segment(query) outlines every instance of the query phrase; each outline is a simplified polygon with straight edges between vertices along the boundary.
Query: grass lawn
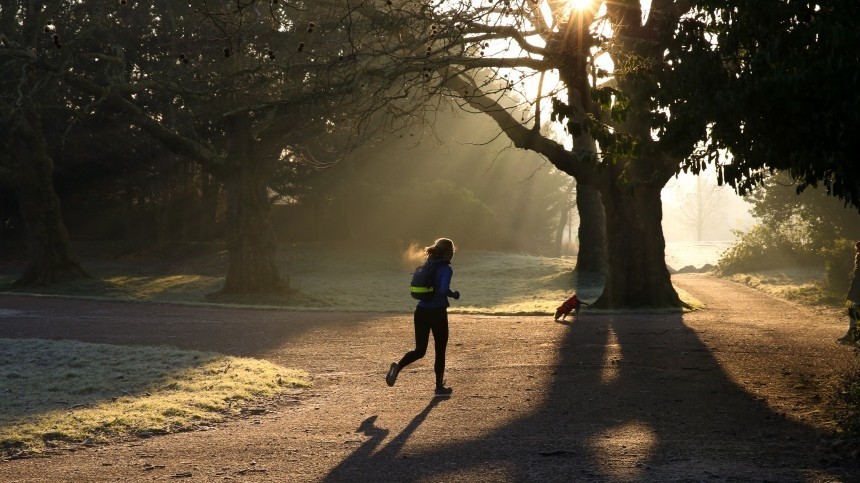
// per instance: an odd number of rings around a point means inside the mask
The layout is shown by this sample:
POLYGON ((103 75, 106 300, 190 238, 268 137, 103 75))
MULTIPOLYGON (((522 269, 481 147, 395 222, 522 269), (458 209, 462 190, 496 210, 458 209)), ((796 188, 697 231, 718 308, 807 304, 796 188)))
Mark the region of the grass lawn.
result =
POLYGON ((823 268, 798 267, 786 267, 784 268, 731 275, 727 278, 747 285, 780 298, 810 305, 827 305, 837 307, 843 306, 845 300, 844 294, 834 294, 826 289, 826 276, 823 268))
MULTIPOLYGON (((284 246, 279 249, 277 262, 281 273, 289 278, 292 293, 278 296, 235 298, 218 302, 236 304, 283 306, 306 310, 365 311, 393 312, 412 311, 415 302, 408 294, 409 275, 421 260, 404 259, 404 252, 398 250, 370 252, 323 246, 284 246)), ((222 288, 228 254, 216 244, 197 245, 189 245, 161 254, 132 254, 109 256, 102 254, 84 255, 83 267, 95 278, 41 288, 35 291, 42 294, 109 298, 113 299, 173 303, 209 303, 206 296, 222 288)), ((571 272, 575 265, 575 258, 550 258, 519 254, 462 250, 457 252, 452 264, 455 274, 452 285, 463 294, 459 301, 452 301, 451 312, 501 314, 549 314, 568 297, 573 286, 585 301, 593 301, 600 294, 602 280, 576 280, 571 272)), ((20 272, 22 263, 0 262, 0 290, 11 290, 10 284, 20 272)))
POLYGON ((0 449, 11 455, 37 453, 70 443, 95 443, 129 435, 144 436, 179 431, 218 421, 254 402, 271 397, 290 388, 308 386, 306 374, 256 359, 231 357, 220 354, 151 347, 134 347, 36 339, 0 339, 0 449))

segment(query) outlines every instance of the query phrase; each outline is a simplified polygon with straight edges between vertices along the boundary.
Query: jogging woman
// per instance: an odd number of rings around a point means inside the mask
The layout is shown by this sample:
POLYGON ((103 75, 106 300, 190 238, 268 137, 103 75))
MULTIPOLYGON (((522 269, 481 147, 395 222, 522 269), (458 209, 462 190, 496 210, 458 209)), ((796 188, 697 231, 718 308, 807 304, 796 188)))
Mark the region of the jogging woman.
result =
POLYGON ((435 244, 424 249, 427 263, 435 267, 434 288, 434 295, 432 299, 418 302, 414 315, 415 349, 405 354, 399 362, 392 363, 386 377, 386 381, 389 386, 393 386, 400 371, 411 363, 424 357, 428 346, 430 333, 434 334, 435 358, 434 368, 436 379, 435 396, 449 396, 452 392, 452 388, 444 386, 445 355, 448 338, 448 326, 447 307, 449 306, 448 297, 459 299, 460 295, 458 291, 451 291, 450 285, 453 274, 453 270, 450 265, 455 249, 453 242, 446 238, 436 239, 435 244))

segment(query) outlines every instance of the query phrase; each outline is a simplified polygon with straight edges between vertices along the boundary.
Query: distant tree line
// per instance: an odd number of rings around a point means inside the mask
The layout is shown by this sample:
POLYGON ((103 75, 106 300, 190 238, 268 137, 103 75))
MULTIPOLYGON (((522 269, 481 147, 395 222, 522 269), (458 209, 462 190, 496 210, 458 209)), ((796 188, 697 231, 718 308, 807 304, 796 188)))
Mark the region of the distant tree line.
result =
MULTIPOLYGON (((217 223, 219 201, 223 218, 223 185, 198 166, 172 154, 146 135, 112 127, 113 121, 90 119, 83 123, 76 123, 71 130, 58 126, 56 132, 46 128, 49 150, 54 161, 54 186, 58 196, 62 200, 63 218, 70 234, 75 240, 119 240, 142 244, 151 244, 170 241, 201 241, 223 236, 223 226, 217 223)), ((6 183, 2 188, 3 198, 1 240, 23 241, 25 232, 13 183, 6 183)))
MULTIPOLYGON (((502 140, 480 146, 459 144, 453 134, 455 128, 485 122, 462 119, 449 121, 444 145, 427 141, 416 147, 411 137, 386 139, 357 151, 339 163, 322 170, 307 168, 271 178, 272 225, 278 242, 325 241, 388 246, 412 240, 426 240, 445 232, 466 246, 477 249, 506 250, 555 255, 560 251, 560 234, 572 206, 572 183, 536 156, 527 164, 520 150, 506 150, 502 140)), ((45 130, 54 164, 54 186, 62 204, 63 219, 72 239, 124 241, 128 246, 156 246, 169 242, 217 241, 224 236, 225 194, 224 184, 198 165, 173 154, 141 131, 122 132, 111 119, 91 118, 68 129, 59 125, 56 132, 45 130)), ((2 186, 0 240, 24 242, 24 229, 13 184, 2 186)))

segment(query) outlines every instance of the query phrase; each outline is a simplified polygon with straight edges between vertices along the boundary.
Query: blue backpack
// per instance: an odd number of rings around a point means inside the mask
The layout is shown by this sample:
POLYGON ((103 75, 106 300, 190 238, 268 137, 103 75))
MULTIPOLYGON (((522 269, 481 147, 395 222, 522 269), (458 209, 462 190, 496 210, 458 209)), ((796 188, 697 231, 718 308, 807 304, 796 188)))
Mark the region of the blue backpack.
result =
POLYGON ((422 301, 427 301, 432 300, 435 294, 434 284, 436 268, 437 264, 427 261, 424 265, 417 267, 413 273, 410 285, 410 293, 413 298, 422 301))

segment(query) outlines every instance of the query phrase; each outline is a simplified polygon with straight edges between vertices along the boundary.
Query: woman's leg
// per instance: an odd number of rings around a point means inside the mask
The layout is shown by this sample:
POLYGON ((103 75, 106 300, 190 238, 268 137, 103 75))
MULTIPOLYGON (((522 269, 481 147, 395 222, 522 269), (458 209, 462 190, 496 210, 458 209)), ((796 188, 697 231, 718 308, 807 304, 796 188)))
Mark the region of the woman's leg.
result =
POLYGON ((416 308, 414 316, 415 349, 406 353, 398 363, 398 372, 411 363, 424 357, 428 346, 431 327, 431 320, 427 313, 427 309, 416 308))
POLYGON ((443 386, 444 378, 446 349, 448 340, 449 333, 447 313, 446 309, 441 309, 434 319, 431 328, 434 338, 435 356, 434 369, 436 377, 436 387, 439 388, 443 386))

